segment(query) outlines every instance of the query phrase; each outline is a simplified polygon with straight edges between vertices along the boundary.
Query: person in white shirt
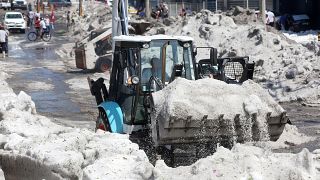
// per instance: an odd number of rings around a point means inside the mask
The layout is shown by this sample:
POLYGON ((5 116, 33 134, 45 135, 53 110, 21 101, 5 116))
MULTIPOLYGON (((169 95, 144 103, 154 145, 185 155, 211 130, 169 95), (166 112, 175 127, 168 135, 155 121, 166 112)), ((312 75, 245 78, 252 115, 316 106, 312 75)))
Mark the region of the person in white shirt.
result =
POLYGON ((48 15, 46 15, 46 17, 44 19, 46 26, 47 30, 50 30, 50 20, 48 15))
POLYGON ((30 11, 29 14, 29 19, 28 26, 31 27, 33 26, 34 20, 34 15, 35 15, 33 11, 30 11))
POLYGON ((268 11, 266 15, 267 15, 267 25, 272 26, 273 28, 275 20, 275 16, 273 12, 269 11, 268 11))
POLYGON ((6 40, 8 35, 3 26, 0 26, 0 42, 2 50, 3 57, 5 57, 6 51, 6 40))
POLYGON ((44 18, 40 18, 40 22, 41 32, 41 38, 43 38, 43 35, 46 30, 47 32, 47 28, 44 18))

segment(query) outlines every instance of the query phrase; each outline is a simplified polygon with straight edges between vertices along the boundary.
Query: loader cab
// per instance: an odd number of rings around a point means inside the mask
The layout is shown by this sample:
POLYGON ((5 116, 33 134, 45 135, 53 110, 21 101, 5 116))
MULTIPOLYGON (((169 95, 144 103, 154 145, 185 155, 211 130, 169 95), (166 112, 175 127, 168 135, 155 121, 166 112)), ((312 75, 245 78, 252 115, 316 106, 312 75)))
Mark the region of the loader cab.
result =
POLYGON ((196 80, 196 66, 192 49, 192 39, 188 37, 157 35, 155 36, 120 36, 114 37, 115 47, 113 65, 111 75, 109 92, 110 96, 110 100, 116 101, 120 106, 123 112, 125 124, 134 125, 145 125, 148 123, 148 119, 146 99, 150 97, 150 94, 161 89, 175 79, 175 78, 180 77, 192 80, 196 80))

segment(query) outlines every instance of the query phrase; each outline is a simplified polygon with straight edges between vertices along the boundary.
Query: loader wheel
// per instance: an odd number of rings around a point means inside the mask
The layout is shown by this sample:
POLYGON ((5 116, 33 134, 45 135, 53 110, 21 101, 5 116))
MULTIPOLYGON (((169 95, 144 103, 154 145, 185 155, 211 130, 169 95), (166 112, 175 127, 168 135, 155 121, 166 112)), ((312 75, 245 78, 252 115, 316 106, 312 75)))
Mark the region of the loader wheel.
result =
POLYGON ((105 72, 109 70, 111 67, 112 62, 109 58, 105 57, 99 57, 96 64, 96 67, 95 67, 97 71, 101 72, 105 72))
POLYGON ((99 110, 99 115, 96 122, 96 130, 99 129, 106 131, 112 132, 111 131, 110 125, 108 119, 108 118, 104 110, 100 109, 99 110))

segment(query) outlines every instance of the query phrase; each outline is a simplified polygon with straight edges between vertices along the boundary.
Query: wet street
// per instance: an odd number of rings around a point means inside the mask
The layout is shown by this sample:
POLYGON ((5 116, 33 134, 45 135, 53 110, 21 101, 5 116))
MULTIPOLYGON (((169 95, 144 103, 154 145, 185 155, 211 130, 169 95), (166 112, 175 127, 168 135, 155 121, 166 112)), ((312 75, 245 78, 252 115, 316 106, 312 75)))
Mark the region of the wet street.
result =
MULTIPOLYGON (((74 77, 89 76, 85 74, 75 73, 68 73, 64 63, 60 57, 56 54, 55 50, 62 44, 67 42, 66 37, 62 36, 57 36, 52 38, 51 42, 45 43, 41 41, 33 42, 28 41, 25 34, 11 34, 9 45, 9 57, 4 60, 9 62, 7 68, 12 77, 7 80, 7 81, 16 93, 24 91, 31 96, 36 105, 37 111, 39 114, 47 116, 57 123, 75 127, 84 127, 94 129, 95 111, 96 111, 94 97, 90 94, 89 90, 81 90, 74 92, 65 81, 74 77)), ((82 82, 87 84, 87 81, 82 82)))

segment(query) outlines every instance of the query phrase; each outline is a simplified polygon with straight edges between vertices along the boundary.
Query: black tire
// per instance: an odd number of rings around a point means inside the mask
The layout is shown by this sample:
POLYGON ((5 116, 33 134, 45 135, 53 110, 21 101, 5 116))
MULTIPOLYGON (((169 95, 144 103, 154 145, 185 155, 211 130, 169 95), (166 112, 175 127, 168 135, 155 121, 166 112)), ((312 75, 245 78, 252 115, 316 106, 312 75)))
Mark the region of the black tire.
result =
POLYGON ((103 124, 106 131, 111 132, 110 124, 109 123, 108 118, 105 111, 101 108, 99 108, 99 114, 96 124, 96 130, 100 128, 98 128, 99 126, 101 120, 103 124))
POLYGON ((42 39, 47 42, 51 40, 51 33, 49 32, 45 32, 43 35, 42 39))
POLYGON ((100 57, 99 57, 96 62, 96 66, 95 69, 99 72, 105 72, 109 70, 111 68, 112 62, 108 57, 104 56, 100 57))
POLYGON ((36 32, 29 32, 27 37, 29 37, 27 38, 31 41, 35 41, 37 39, 37 35, 36 32))
POLYGON ((20 31, 21 33, 25 34, 25 29, 21 29, 20 31))

